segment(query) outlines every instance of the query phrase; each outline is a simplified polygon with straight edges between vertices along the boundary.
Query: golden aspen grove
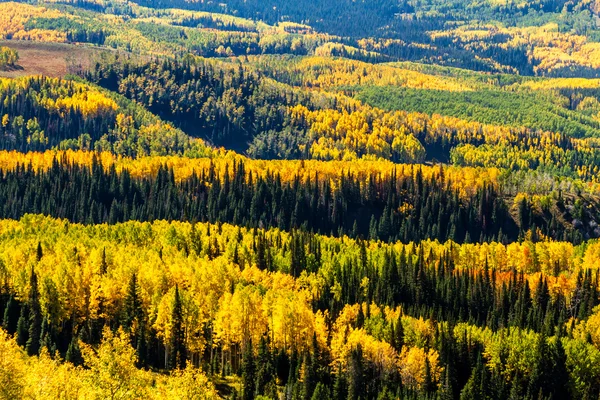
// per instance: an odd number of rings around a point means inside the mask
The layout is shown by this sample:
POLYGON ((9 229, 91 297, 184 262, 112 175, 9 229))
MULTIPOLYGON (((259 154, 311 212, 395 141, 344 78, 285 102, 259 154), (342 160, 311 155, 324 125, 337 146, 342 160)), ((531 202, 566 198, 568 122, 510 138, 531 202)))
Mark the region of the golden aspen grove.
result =
POLYGON ((600 3, 596 0, 372 0, 226 0, 222 2, 178 0, 22 0, 0 2, 0 399, 471 400, 536 400, 599 399, 600 390, 600 3))

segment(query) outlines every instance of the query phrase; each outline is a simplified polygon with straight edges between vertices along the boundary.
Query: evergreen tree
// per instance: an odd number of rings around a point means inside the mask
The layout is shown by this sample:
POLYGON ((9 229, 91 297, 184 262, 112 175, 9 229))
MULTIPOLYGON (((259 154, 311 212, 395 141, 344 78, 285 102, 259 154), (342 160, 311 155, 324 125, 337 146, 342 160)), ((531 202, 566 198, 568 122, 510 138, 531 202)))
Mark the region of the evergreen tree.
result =
POLYGON ((304 361, 303 391, 303 399, 310 400, 311 398, 318 379, 317 373, 319 354, 318 344, 317 341, 316 334, 313 334, 312 346, 310 354, 305 354, 304 361))
POLYGON ((147 367, 148 350, 146 334, 146 326, 145 322, 141 322, 138 328, 135 342, 136 344, 136 349, 137 361, 138 367, 143 368, 147 367))
POLYGON ((102 254, 100 268, 100 274, 102 275, 106 274, 108 269, 108 265, 106 259, 106 248, 104 247, 102 251, 102 254))
POLYGON ((425 358, 425 375, 423 385, 423 392, 429 395, 435 391, 436 385, 433 378, 431 371, 431 365, 428 358, 425 358))
POLYGON ((324 383, 320 382, 318 382, 314 390, 313 394, 310 400, 322 400, 331 399, 331 395, 329 389, 324 383))
POLYGON ((28 334, 28 338, 26 344, 26 350, 29 355, 34 355, 39 354, 41 334, 42 316, 37 279, 37 275, 32 268, 30 279, 30 290, 28 298, 29 319, 28 334))
POLYGON ((37 262, 40 262, 43 256, 43 252, 41 244, 41 242, 38 242, 36 253, 36 258, 37 262))
POLYGON ((17 344, 22 347, 25 347, 28 341, 29 329, 29 313, 26 304, 21 305, 20 315, 17 323, 16 334, 17 344))
POLYGON ((396 321, 395 325, 393 325, 393 346, 398 353, 399 355, 404 345, 404 330, 402 322, 402 317, 403 316, 399 315, 396 321))
POLYGON ((133 273, 129 281, 127 293, 125 298, 124 305, 123 326, 127 331, 131 330, 133 325, 134 321, 141 322, 142 308, 141 301, 139 297, 139 286, 137 280, 137 274, 133 273))
POLYGON ((364 365, 363 362, 363 352, 361 346, 357 345, 358 346, 351 351, 348 366, 348 400, 356 400, 363 399, 365 395, 364 365))
POLYGON ((77 335, 73 335, 68 347, 67 351, 65 355, 65 361, 70 362, 76 366, 83 365, 83 360, 79 345, 79 339, 77 335))
POLYGON ((252 400, 255 398, 256 380, 256 369, 253 348, 251 341, 248 341, 243 355, 242 362, 242 380, 243 400, 252 400))
POLYGON ((258 352, 257 362, 256 385, 256 395, 263 395, 269 382, 273 381, 274 370, 270 351, 269 353, 267 338, 263 336, 260 342, 258 352))
POLYGON ((545 397, 551 393, 547 392, 552 388, 552 383, 550 377, 553 367, 549 352, 549 347, 547 341, 547 337, 542 333, 538 338, 536 350, 536 361, 529 378, 529 383, 527 389, 527 393, 529 398, 537 397, 539 393, 543 393, 545 397))
POLYGON ((552 385, 550 392, 554 399, 564 399, 573 398, 570 392, 569 373, 566 366, 567 358, 562 342, 561 337, 557 336, 552 347, 552 366, 550 381, 552 385))
POLYGON ((47 318, 44 316, 42 323, 40 344, 41 348, 46 348, 46 349, 50 355, 54 355, 56 351, 56 345, 54 345, 52 328, 49 323, 47 318))
POLYGON ((476 365, 472 372, 470 377, 460 393, 460 400, 479 400, 491 398, 490 393, 490 384, 489 373, 486 366, 484 365, 481 354, 479 354, 477 360, 476 365))
POLYGON ((3 315, 2 328, 10 334, 14 333, 16 329, 16 323, 18 320, 18 318, 15 318, 15 314, 18 313, 18 306, 17 302, 14 298, 14 294, 11 294, 7 302, 3 315))
POLYGON ((333 391, 333 400, 347 400, 348 396, 348 391, 346 375, 342 370, 341 366, 338 366, 335 376, 333 391))
POLYGON ((184 368, 187 358, 185 343, 185 333, 183 325, 183 313, 181 297, 179 292, 178 285, 175 289, 172 310, 171 321, 172 331, 169 362, 168 367, 169 369, 184 368))

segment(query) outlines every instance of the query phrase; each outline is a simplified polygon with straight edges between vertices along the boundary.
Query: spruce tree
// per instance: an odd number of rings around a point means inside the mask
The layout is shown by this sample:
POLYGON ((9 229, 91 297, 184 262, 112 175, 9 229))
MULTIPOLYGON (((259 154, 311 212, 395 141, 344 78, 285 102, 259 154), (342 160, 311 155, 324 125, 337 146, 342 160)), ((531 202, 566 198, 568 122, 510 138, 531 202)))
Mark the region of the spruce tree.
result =
POLYGON ((547 341, 547 337, 542 333, 538 338, 536 349, 536 360, 532 371, 529 377, 529 383, 527 389, 527 397, 537 397, 540 392, 547 396, 552 383, 549 375, 552 370, 552 368, 549 351, 550 350, 547 341))
POLYGON ((187 357, 185 346, 185 334, 183 324, 183 314, 182 303, 178 287, 177 285, 175 289, 172 310, 171 320, 172 332, 170 344, 170 355, 168 365, 168 369, 184 369, 187 357))
POLYGON ((100 268, 100 273, 101 275, 105 275, 107 273, 108 265, 106 259, 106 248, 104 247, 102 251, 102 254, 100 268))
POLYGON ((25 347, 28 341, 29 329, 29 314, 28 309, 26 303, 21 305, 20 315, 17 323, 16 334, 17 344, 22 347, 25 347))
POLYGON ((56 345, 54 344, 53 337, 52 329, 47 318, 44 316, 42 323, 40 344, 41 348, 46 348, 50 355, 54 355, 56 349, 56 345))
POLYGON ((144 368, 147 366, 148 350, 146 335, 146 327, 145 322, 141 322, 138 328, 136 338, 136 346, 137 364, 139 368, 144 368))
POLYGON ((272 381, 274 371, 271 354, 268 348, 267 338, 263 336, 260 341, 258 352, 257 363, 256 386, 256 395, 261 395, 265 394, 265 390, 268 383, 272 381))
POLYGON ((471 374, 466 384, 461 391, 460 396, 460 400, 477 400, 484 399, 487 395, 487 388, 486 384, 487 382, 486 378, 487 370, 482 360, 481 355, 479 355, 477 359, 476 365, 471 374))
POLYGON ((347 389, 347 381, 346 376, 340 364, 337 368, 337 371, 335 375, 333 390, 333 400, 347 400, 348 396, 347 389))
POLYGON ((137 281, 137 277, 136 273, 133 273, 130 279, 128 284, 128 288, 124 304, 123 327, 129 332, 132 328, 134 321, 140 323, 142 311, 141 301, 139 297, 139 286, 137 281))
POLYGON ((572 397, 570 392, 569 379, 569 373, 566 366, 567 358, 560 335, 557 335, 554 343, 552 347, 552 360, 550 381, 552 385, 551 393, 554 399, 567 399, 572 397))
POLYGON ((313 334, 312 347, 310 353, 305 354, 304 361, 303 391, 303 399, 310 400, 312 397, 312 395, 318 380, 317 372, 319 355, 318 343, 317 341, 316 334, 317 333, 313 334))
POLYGON ((256 369, 254 357, 253 348, 251 341, 248 342, 244 351, 242 362, 242 374, 243 396, 243 400, 252 400, 255 398, 256 380, 256 369))
POLYGON ((331 399, 331 395, 329 389, 324 383, 320 382, 318 382, 310 399, 311 400, 322 400, 331 399))
POLYGON ((425 361, 425 375, 423 385, 423 392, 428 395, 432 394, 435 390, 436 385, 435 384, 434 379, 431 372, 431 366, 428 358, 426 356, 425 361))
POLYGON ((452 385, 452 381, 449 370, 444 370, 441 381, 441 385, 439 395, 439 400, 454 400, 454 389, 452 385))
POLYGON ((397 351, 399 355, 404 345, 404 330, 402 322, 402 317, 403 316, 399 315, 396 321, 396 323, 393 327, 393 332, 394 336, 393 341, 393 345, 396 351, 397 351))
POLYGON ((79 339, 77 335, 72 335, 72 338, 69 344, 65 357, 65 361, 69 362, 76 366, 83 365, 83 360, 79 345, 79 339))
POLYGON ((363 399, 365 395, 364 365, 363 362, 363 352, 361 346, 357 345, 358 346, 351 351, 348 367, 348 400, 356 400, 363 399))
POLYGON ((18 311, 18 307, 17 303, 12 294, 11 294, 5 307, 3 315, 2 328, 8 332, 9 334, 13 334, 15 332, 17 319, 15 315, 18 311))
POLYGON ((43 256, 43 252, 41 244, 41 242, 38 242, 36 253, 36 258, 37 262, 40 262, 43 256))
POLYGON ((41 334, 42 316, 39 295, 37 276, 32 267, 30 279, 30 290, 28 300, 29 318, 28 335, 28 339, 26 343, 26 349, 29 356, 39 354, 41 334))

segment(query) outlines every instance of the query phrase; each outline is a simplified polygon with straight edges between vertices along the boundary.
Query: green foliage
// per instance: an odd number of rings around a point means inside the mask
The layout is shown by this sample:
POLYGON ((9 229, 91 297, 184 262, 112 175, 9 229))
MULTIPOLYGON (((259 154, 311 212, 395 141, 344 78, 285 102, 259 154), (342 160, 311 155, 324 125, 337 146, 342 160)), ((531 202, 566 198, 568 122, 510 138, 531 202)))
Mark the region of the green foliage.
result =
POLYGON ((505 125, 519 127, 524 126, 530 128, 562 133, 572 137, 600 136, 600 125, 597 121, 576 112, 564 108, 541 94, 491 90, 456 92, 387 87, 370 87, 358 90, 357 98, 371 105, 388 110, 403 110, 423 112, 429 114, 439 114, 457 117, 488 124, 505 125))
POLYGON ((8 47, 0 46, 0 70, 10 68, 14 68, 19 60, 19 56, 17 51, 8 47))
MULTIPOLYGON (((197 367, 206 368, 223 396, 247 399, 342 400, 439 399, 560 399, 599 398, 600 386, 598 242, 598 178, 600 159, 600 93, 597 80, 549 79, 540 76, 597 77, 600 71, 596 1, 582 0, 472 1, 230 0, 227 4, 178 0, 63 0, 56 2, 1 4, 0 31, 3 37, 86 43, 132 52, 99 55, 66 80, 39 76, 0 81, 0 149, 27 152, 54 149, 82 151, 31 155, 3 152, 0 173, 0 217, 14 219, 0 222, 0 312, 2 326, 15 340, 0 332, 0 372, 0 397, 19 397, 24 376, 39 376, 43 368, 85 377, 82 393, 106 397, 214 398, 214 389, 197 367), (456 166, 409 165, 440 160, 456 166), (234 151, 213 150, 202 140, 234 151), (211 159, 185 160, 184 155, 211 159)), ((8 75, 20 71, 17 52, 1 47, 0 66, 8 75)))
POLYGON ((0 81, 0 113, 2 120, 0 127, 0 148, 5 149, 27 151, 39 151, 51 148, 112 151, 118 154, 131 156, 147 154, 170 154, 202 149, 204 145, 198 141, 193 141, 182 132, 165 123, 138 105, 119 96, 86 83, 43 77, 39 76, 0 81))

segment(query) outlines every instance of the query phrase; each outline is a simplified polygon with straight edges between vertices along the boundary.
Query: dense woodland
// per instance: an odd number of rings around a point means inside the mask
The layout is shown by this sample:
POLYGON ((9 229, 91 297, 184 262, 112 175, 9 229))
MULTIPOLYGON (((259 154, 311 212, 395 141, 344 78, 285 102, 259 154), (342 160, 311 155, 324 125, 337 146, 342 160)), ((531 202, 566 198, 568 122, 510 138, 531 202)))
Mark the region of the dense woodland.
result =
POLYGON ((600 54, 597 1, 538 0, 490 2, 463 0, 291 1, 287 0, 204 2, 177 0, 33 0, 0 3, 0 342, 0 399, 216 399, 271 400, 520 399, 597 399, 600 394, 600 54), (54 78, 35 73, 40 62, 60 67, 54 78), (36 42, 57 42, 50 55, 36 48, 36 42))
POLYGON ((595 0, 584 0, 576 3, 564 0, 530 0, 519 3, 474 2, 470 0, 449 0, 445 2, 404 0, 400 2, 385 0, 366 2, 339 0, 328 2, 296 1, 229 1, 225 3, 164 0, 147 0, 134 2, 125 0, 32 0, 0 5, 5 12, 0 22, 0 38, 70 42, 82 42, 139 52, 183 55, 189 53, 209 57, 277 54, 342 56, 372 62, 407 60, 458 67, 487 72, 516 73, 523 75, 599 77, 600 48, 595 41, 599 36, 595 18, 598 7, 595 0))
MULTIPOLYGON (((72 379, 81 363, 101 370, 112 365, 92 362, 88 346, 105 339, 96 357, 102 357, 103 346, 126 346, 117 339, 132 343, 131 354, 119 368, 133 368, 134 362, 150 371, 183 367, 186 360, 214 375, 240 374, 243 397, 274 396, 281 386, 298 398, 377 398, 441 396, 481 399, 481 392, 493 398, 538 397, 532 393, 580 398, 598 393, 597 307, 597 274, 581 267, 584 263, 598 263, 596 244, 577 248, 560 242, 466 245, 428 241, 406 245, 335 239, 294 231, 244 229, 226 224, 136 223, 84 226, 28 214, 20 221, 3 222, 3 280, 14 282, 10 290, 3 292, 3 326, 30 355, 45 353, 39 362, 51 363, 48 354, 60 355, 75 366, 64 372, 61 379, 72 379), (29 266, 23 275, 17 259, 29 266), (66 282, 63 274, 75 276, 66 282)), ((90 388, 101 392, 122 377, 90 377, 90 388)), ((133 385, 144 377, 142 371, 125 375, 125 383, 133 385)), ((17 379, 7 387, 19 391, 17 379)))
POLYGON ((515 241, 530 231, 537 237, 580 242, 583 238, 598 237, 600 231, 595 229, 596 205, 587 197, 548 197, 537 207, 533 199, 520 195, 506 202, 502 192, 492 183, 483 182, 482 186, 462 195, 442 167, 425 178, 422 169, 392 169, 387 177, 376 173, 358 176, 350 171, 341 171, 338 182, 334 183, 326 176, 319 178, 319 172, 305 180, 299 173, 283 178, 279 172, 268 172, 264 177, 247 171, 243 161, 222 164, 216 168, 212 162, 200 169, 193 169, 190 175, 176 182, 172 168, 160 165, 156 173, 134 178, 127 168, 118 173, 115 166, 105 167, 94 156, 89 167, 71 163, 67 157, 53 160, 47 170, 35 171, 31 165, 18 164, 0 176, 0 216, 17 219, 26 213, 41 213, 89 224, 135 220, 145 221, 172 220, 226 222, 249 227, 277 227, 284 230, 301 229, 327 234, 406 242, 427 238, 460 242, 515 241))
POLYGON ((112 151, 116 154, 132 156, 138 155, 183 153, 185 151, 203 151, 204 146, 201 141, 191 139, 181 131, 164 122, 144 109, 115 94, 100 90, 89 84, 40 76, 0 80, 0 113, 1 117, 0 136, 0 148, 8 150, 31 151, 42 151, 50 148, 112 151))

